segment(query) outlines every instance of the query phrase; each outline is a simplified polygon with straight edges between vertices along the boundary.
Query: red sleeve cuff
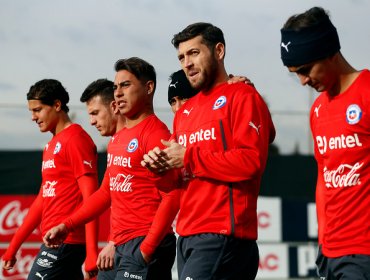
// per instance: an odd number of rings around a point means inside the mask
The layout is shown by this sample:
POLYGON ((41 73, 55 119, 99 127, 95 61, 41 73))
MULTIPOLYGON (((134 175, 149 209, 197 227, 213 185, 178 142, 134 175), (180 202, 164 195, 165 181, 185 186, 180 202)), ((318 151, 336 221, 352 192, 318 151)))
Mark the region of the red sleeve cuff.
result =
POLYGON ((152 255, 153 255, 157 247, 157 246, 149 244, 144 240, 141 245, 140 248, 141 251, 147 255, 151 256, 152 255))

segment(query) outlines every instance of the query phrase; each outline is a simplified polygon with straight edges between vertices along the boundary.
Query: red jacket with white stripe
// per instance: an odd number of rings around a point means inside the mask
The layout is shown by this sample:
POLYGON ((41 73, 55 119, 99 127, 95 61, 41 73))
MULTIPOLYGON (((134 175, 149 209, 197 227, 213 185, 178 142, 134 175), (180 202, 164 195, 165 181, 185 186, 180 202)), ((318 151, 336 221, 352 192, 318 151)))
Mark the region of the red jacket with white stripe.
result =
POLYGON ((230 84, 224 83, 217 86, 208 92, 201 92, 187 101, 176 114, 174 122, 174 136, 179 144, 186 146, 186 151, 184 161, 184 173, 189 175, 183 179, 188 182, 183 191, 177 225, 177 232, 182 236, 186 236, 203 233, 215 233, 234 236, 238 238, 253 240, 257 239, 257 221, 256 208, 261 179, 266 164, 269 145, 275 137, 275 129, 267 106, 254 87, 242 83, 230 84))

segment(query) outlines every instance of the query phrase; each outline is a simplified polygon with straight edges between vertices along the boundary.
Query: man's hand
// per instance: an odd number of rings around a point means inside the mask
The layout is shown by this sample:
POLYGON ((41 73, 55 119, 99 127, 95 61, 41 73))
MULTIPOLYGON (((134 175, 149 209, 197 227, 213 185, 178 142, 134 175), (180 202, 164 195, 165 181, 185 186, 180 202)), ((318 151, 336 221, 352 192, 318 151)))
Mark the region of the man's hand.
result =
POLYGON ((141 164, 144 168, 145 167, 151 171, 152 172, 157 174, 169 169, 167 163, 165 162, 169 159, 165 152, 158 147, 156 147, 143 156, 143 161, 142 159, 141 164))
POLYGON ((95 280, 98 273, 98 272, 97 268, 96 270, 90 271, 86 271, 84 279, 86 279, 95 280))
POLYGON ((114 267, 114 260, 115 248, 114 243, 113 241, 109 241, 109 242, 101 251, 98 256, 97 263, 97 265, 98 269, 103 271, 112 270, 114 267))
POLYGON ((169 141, 161 140, 162 144, 168 147, 163 150, 157 147, 145 154, 141 163, 142 166, 147 168, 151 171, 155 173, 160 173, 173 168, 179 168, 183 167, 184 163, 184 157, 186 148, 179 144, 173 140, 169 141))
POLYGON ((229 80, 227 82, 230 84, 241 82, 243 82, 254 87, 254 85, 249 78, 248 78, 244 76, 234 76, 233 74, 229 74, 229 80))
POLYGON ((63 242, 66 238, 69 232, 65 224, 59 224, 59 225, 52 228, 47 232, 43 238, 43 241, 46 246, 50 248, 58 248, 63 242))
POLYGON ((168 141, 161 140, 162 144, 168 147, 163 150, 163 151, 166 155, 168 159, 167 161, 166 159, 166 164, 171 168, 180 168, 184 166, 184 157, 186 149, 185 147, 179 144, 174 140, 168 141))
POLYGON ((152 258, 152 257, 146 254, 140 250, 141 253, 146 264, 149 264, 151 262, 152 258))
POLYGON ((2 268, 6 270, 9 270, 13 268, 17 260, 15 257, 14 259, 8 260, 7 261, 3 260, 2 261, 2 268))

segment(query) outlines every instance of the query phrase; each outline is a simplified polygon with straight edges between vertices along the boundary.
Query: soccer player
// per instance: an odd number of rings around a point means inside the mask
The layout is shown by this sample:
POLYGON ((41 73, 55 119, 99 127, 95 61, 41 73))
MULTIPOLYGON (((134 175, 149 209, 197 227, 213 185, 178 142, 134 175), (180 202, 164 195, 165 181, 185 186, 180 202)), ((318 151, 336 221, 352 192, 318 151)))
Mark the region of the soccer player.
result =
POLYGON ((182 69, 175 72, 170 75, 170 83, 168 87, 168 101, 171 107, 173 113, 176 113, 186 101, 197 93, 198 93, 198 91, 192 88, 183 70, 182 69))
MULTIPOLYGON (((43 152, 42 171, 42 182, 39 194, 31 206, 27 215, 22 225, 15 234, 9 246, 2 259, 4 269, 11 269, 16 261, 16 253, 21 245, 34 229, 40 225, 43 236, 50 229, 60 223, 80 207, 83 201, 97 189, 98 182, 97 177, 97 154, 95 145, 90 137, 79 125, 72 122, 68 115, 69 109, 67 105, 69 98, 68 93, 59 81, 51 79, 45 79, 34 84, 27 93, 28 107, 32 115, 32 120, 36 122, 41 132, 51 132, 53 137, 46 145, 43 152)), ((64 242, 58 249, 48 248, 42 245, 28 276, 28 280, 37 280, 47 275, 47 279, 76 279, 80 280, 84 278, 81 267, 85 259, 85 270, 91 276, 96 275, 97 241, 97 222, 93 221, 85 226, 76 227, 75 231, 68 234, 64 242)))
POLYGON ((259 257, 257 243, 257 223, 256 208, 261 179, 267 160, 268 147, 275 137, 275 131, 268 108, 254 87, 243 83, 227 84, 228 76, 224 66, 225 42, 222 30, 208 23, 196 23, 190 25, 174 36, 172 43, 178 51, 178 59, 192 87, 200 92, 189 100, 176 112, 173 129, 175 139, 169 142, 163 141, 167 148, 163 149, 156 148, 145 155, 142 165, 158 173, 177 168, 182 168, 183 179, 185 183, 181 197, 180 211, 177 222, 177 231, 180 236, 177 245, 177 254, 179 279, 254 279, 257 272, 259 257))
MULTIPOLYGON (((124 117, 120 115, 115 102, 113 88, 114 84, 112 81, 105 79, 98 79, 87 86, 81 96, 80 101, 86 103, 86 108, 90 118, 90 124, 96 127, 102 136, 114 136, 114 134, 124 127, 125 121, 124 117)), ((115 250, 114 241, 110 240, 106 246, 101 251, 98 256, 97 262, 97 266, 99 270, 97 277, 98 280, 114 280, 116 275, 115 256, 115 250)))
POLYGON ((368 69, 357 70, 349 64, 340 51, 340 44, 338 34, 326 11, 320 7, 314 7, 303 13, 291 16, 285 23, 281 31, 281 59, 290 72, 296 73, 302 85, 308 85, 320 93, 312 106, 310 114, 310 124, 314 142, 314 153, 318 168, 318 174, 316 190, 316 201, 319 237, 319 253, 317 262, 320 279, 370 279, 370 201, 369 197, 370 189, 370 120, 368 115, 370 100, 370 73, 368 69))
MULTIPOLYGON (((187 78, 185 73, 182 69, 174 72, 170 76, 170 83, 168 87, 168 101, 171 107, 173 113, 176 113, 187 100, 199 92, 192 87, 187 78)), ((244 82, 250 85, 255 86, 247 77, 241 76, 235 76, 229 73, 228 83, 244 82)))
POLYGON ((124 126, 125 118, 121 115, 120 115, 114 99, 113 82, 109 80, 105 79, 98 79, 88 85, 80 97, 80 101, 86 104, 86 108, 90 118, 90 124, 96 128, 102 136, 106 136, 108 137, 112 136, 124 126))
POLYGON ((119 111, 126 119, 126 126, 115 134, 108 146, 107 170, 101 187, 81 209, 61 224, 48 232, 44 237, 44 242, 49 246, 57 246, 68 232, 73 231, 75 227, 86 222, 106 209, 111 205, 112 237, 115 243, 118 260, 116 279, 172 279, 171 271, 176 253, 176 238, 172 229, 172 223, 178 211, 179 205, 179 190, 172 188, 178 185, 176 180, 178 176, 177 172, 168 173, 164 176, 157 176, 141 166, 141 160, 146 152, 160 144, 160 139, 168 139, 170 135, 168 128, 155 116, 153 108, 153 98, 156 86, 156 74, 153 66, 140 58, 131 58, 118 60, 115 65, 116 74, 114 84, 114 95, 119 111))

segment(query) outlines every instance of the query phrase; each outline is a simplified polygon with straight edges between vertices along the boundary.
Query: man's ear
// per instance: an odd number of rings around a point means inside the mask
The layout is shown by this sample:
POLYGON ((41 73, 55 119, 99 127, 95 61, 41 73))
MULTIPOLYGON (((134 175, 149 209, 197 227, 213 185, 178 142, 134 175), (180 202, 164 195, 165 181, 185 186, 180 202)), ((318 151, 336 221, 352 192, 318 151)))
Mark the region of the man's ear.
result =
POLYGON ((218 60, 220 60, 224 59, 225 55, 225 45, 221 43, 217 43, 215 46, 215 55, 218 60))
POLYGON ((116 101, 112 100, 114 101, 111 101, 110 106, 111 109, 114 114, 117 115, 120 113, 117 105, 116 101))
POLYGON ((55 99, 53 106, 57 112, 61 111, 62 109, 62 105, 61 101, 57 99, 56 101, 55 99))
POLYGON ((146 82, 147 92, 148 95, 153 95, 154 93, 154 81, 150 80, 146 82))

